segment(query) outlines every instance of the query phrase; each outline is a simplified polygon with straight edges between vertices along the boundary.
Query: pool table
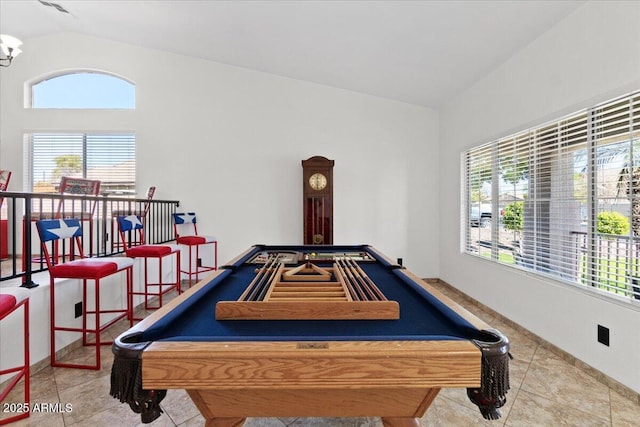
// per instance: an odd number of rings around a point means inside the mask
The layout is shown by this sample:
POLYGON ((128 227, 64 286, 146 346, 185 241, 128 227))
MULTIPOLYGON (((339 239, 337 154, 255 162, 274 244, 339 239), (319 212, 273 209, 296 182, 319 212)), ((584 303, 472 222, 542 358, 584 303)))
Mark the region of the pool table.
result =
MULTIPOLYGON (((141 414, 143 422, 151 422, 162 414, 159 404, 168 389, 185 389, 205 419, 208 427, 242 425, 246 417, 381 417, 385 426, 420 426, 420 420, 442 387, 467 388, 467 393, 486 419, 497 419, 508 388, 508 339, 400 265, 370 246, 277 246, 255 245, 117 338, 113 345, 114 361, 111 376, 111 395, 141 414), (342 310, 337 318, 331 319, 331 305, 322 307, 322 318, 274 318, 216 319, 216 305, 240 300, 254 283, 267 258, 276 256, 290 269, 303 264, 329 269, 341 256, 351 259, 389 301, 397 301, 400 317, 375 319, 349 316, 342 310)), ((292 306, 307 303, 291 301, 292 306)))

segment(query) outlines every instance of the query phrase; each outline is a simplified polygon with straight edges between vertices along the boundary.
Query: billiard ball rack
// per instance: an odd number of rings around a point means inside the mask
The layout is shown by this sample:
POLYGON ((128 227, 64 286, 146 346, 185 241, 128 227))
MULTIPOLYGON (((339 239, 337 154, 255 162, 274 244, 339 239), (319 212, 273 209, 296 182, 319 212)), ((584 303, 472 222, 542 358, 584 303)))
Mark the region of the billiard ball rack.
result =
POLYGON ((389 301, 386 297, 355 261, 350 258, 335 258, 332 267, 321 267, 308 261, 294 267, 288 267, 277 255, 271 257, 256 271, 256 275, 237 301, 219 301, 216 305, 216 320, 395 320, 399 319, 399 304, 395 301, 389 301))

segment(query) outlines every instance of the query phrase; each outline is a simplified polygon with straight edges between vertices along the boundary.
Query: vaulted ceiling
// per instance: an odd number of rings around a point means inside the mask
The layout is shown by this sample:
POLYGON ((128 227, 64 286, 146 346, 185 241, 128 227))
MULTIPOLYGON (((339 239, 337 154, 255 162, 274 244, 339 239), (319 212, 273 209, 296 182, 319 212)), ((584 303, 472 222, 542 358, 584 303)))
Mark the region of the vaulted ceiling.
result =
POLYGON ((437 108, 490 72, 580 6, 584 1, 234 1, 109 0, 0 0, 0 32, 24 39, 23 51, 28 51, 30 38, 64 31, 91 35, 140 46, 168 51, 279 75, 420 105, 437 108))

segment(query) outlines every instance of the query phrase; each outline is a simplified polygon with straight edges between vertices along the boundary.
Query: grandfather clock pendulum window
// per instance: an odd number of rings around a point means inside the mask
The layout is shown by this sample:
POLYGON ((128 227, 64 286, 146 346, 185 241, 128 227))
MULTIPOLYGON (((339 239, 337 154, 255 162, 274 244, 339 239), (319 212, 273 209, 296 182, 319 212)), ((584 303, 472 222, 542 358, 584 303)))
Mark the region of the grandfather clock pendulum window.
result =
POLYGON ((321 156, 315 156, 302 161, 303 173, 303 202, 304 244, 325 244, 329 245, 333 244, 333 171, 334 161, 321 156))

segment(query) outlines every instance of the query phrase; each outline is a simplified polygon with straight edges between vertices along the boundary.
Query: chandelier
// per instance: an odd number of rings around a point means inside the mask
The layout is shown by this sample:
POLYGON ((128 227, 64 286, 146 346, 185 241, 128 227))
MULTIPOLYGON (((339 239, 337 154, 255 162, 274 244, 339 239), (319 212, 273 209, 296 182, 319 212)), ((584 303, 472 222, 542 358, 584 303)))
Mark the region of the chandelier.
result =
POLYGON ((4 34, 0 34, 0 49, 2 50, 3 56, 0 56, 0 67, 8 67, 11 63, 13 59, 21 53, 19 47, 22 43, 20 40, 12 36, 4 34))

